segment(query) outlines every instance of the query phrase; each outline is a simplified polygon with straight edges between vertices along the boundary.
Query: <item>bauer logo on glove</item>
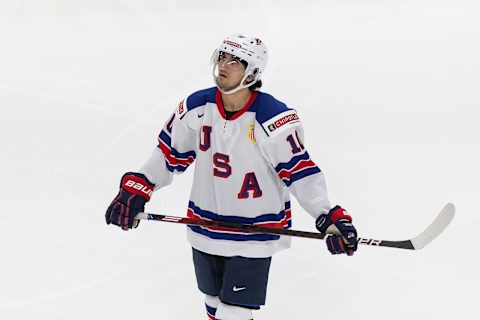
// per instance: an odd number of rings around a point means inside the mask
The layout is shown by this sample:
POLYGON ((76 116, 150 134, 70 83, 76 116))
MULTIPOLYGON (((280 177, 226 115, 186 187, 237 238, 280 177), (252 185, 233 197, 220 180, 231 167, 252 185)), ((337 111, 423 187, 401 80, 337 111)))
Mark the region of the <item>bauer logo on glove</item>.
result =
POLYGON ((120 226, 124 230, 138 227, 139 220, 135 219, 137 214, 144 211, 145 203, 150 200, 155 185, 149 181, 147 177, 141 173, 129 172, 122 177, 119 192, 108 208, 105 215, 106 223, 120 226))
POLYGON ((132 180, 129 180, 125 182, 124 186, 127 191, 129 189, 126 187, 129 187, 142 192, 150 197, 151 197, 153 193, 153 189, 151 187, 141 184, 143 183, 136 182, 132 180))

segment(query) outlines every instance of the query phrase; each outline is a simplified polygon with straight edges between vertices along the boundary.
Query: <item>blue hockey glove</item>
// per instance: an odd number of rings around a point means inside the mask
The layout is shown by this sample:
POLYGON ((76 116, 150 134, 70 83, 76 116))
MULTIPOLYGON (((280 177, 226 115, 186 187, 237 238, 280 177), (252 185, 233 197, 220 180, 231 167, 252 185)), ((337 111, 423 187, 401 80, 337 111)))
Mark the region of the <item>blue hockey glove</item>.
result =
POLYGON ((145 203, 149 201, 153 192, 154 184, 149 181, 145 175, 139 173, 129 172, 122 177, 120 185, 120 190, 118 194, 107 209, 105 216, 107 225, 111 223, 120 227, 124 230, 127 230, 138 226, 139 220, 134 219, 138 213, 144 211, 145 203))
POLYGON ((357 232, 355 228, 352 224, 352 217, 346 213, 346 210, 339 206, 335 206, 327 214, 323 214, 318 217, 316 221, 316 228, 322 233, 329 234, 326 240, 328 250, 333 254, 341 254, 345 253, 351 257, 357 249, 357 232))

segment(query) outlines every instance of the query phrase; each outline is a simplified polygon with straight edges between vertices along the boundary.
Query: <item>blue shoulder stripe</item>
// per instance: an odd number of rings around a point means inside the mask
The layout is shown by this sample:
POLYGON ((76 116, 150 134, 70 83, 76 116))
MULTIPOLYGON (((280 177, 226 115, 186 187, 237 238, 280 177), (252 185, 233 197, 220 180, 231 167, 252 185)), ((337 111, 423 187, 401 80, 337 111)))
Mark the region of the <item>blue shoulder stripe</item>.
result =
POLYGON ((212 87, 207 89, 201 90, 194 93, 187 97, 186 104, 189 111, 198 107, 203 106, 207 103, 209 102, 211 103, 215 103, 216 99, 216 95, 217 89, 216 87, 212 87))
POLYGON ((281 113, 293 109, 286 106, 287 105, 268 94, 262 92, 258 92, 257 98, 255 102, 256 110, 256 120, 261 124, 281 113))

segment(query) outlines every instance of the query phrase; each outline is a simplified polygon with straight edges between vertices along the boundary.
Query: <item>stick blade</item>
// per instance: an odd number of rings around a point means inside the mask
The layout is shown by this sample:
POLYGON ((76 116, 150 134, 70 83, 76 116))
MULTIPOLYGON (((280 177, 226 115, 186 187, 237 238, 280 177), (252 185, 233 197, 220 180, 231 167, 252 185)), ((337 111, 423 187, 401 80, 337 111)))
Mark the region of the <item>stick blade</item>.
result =
POLYGON ((455 207, 453 203, 447 203, 436 218, 422 233, 411 240, 412 244, 415 249, 420 249, 426 246, 445 230, 455 216, 455 207))

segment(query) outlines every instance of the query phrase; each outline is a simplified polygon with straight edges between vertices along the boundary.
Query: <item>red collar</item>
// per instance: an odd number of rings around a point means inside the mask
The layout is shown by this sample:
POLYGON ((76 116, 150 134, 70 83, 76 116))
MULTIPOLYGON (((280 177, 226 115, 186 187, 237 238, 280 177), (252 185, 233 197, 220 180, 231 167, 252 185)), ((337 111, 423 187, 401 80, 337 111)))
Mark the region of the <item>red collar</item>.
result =
MULTIPOLYGON (((257 92, 256 91, 252 91, 252 93, 248 101, 244 107, 238 111, 229 119, 227 120, 235 120, 248 110, 255 100, 257 96, 257 92)), ((216 96, 216 103, 218 110, 222 117, 222 118, 226 120, 226 116, 225 113, 222 99, 221 95, 221 91, 217 89, 216 96)))

